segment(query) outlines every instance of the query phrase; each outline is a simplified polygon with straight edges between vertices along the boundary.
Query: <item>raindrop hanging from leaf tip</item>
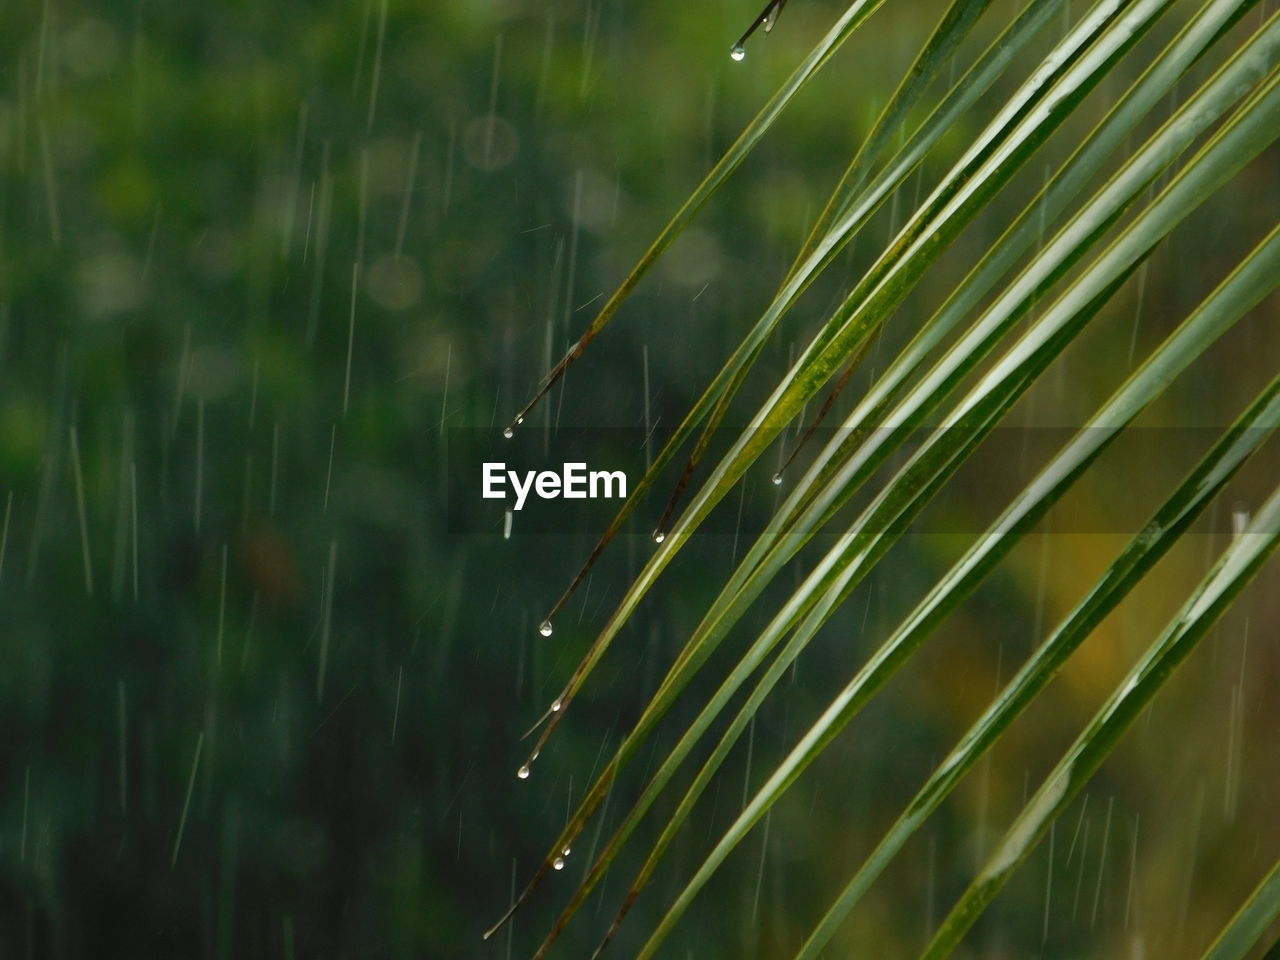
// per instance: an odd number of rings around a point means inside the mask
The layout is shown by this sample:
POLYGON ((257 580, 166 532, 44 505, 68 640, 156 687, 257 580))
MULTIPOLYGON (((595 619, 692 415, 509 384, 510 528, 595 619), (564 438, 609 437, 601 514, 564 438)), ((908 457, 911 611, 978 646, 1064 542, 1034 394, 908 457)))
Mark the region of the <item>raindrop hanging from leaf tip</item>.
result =
POLYGON ((735 61, 743 61, 746 55, 745 43, 759 28, 763 27, 764 32, 767 36, 773 29, 782 10, 785 6, 787 0, 769 0, 762 12, 753 20, 751 24, 730 50, 730 56, 735 61))
POLYGON ((548 637, 552 635, 553 629, 551 622, 546 619, 539 627, 538 631, 542 637, 548 637))

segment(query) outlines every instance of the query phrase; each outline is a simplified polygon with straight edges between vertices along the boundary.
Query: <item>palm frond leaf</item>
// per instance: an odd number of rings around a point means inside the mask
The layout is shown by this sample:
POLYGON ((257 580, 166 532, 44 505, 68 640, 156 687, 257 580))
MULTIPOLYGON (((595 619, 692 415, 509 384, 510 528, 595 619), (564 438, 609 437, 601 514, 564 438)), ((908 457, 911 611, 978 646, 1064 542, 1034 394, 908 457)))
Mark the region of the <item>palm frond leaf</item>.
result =
POLYGON ((1256 573, 1280 543, 1280 489, 1275 490, 1245 531, 1237 537, 1159 638, 1152 645, 1059 762, 1007 832, 976 879, 944 921, 921 957, 931 960, 947 956, 1047 830, 1051 822, 1080 791, 1120 737, 1256 573))
MULTIPOLYGON (((781 597, 670 747, 659 748, 656 767, 586 870, 536 955, 545 957, 726 710, 742 699, 648 849, 597 954, 618 931, 732 751, 799 656, 1032 387, 1060 360, 1159 246, 1280 137, 1280 14, 1241 28, 1257 0, 1210 0, 1183 19, 1066 159, 1015 210, 1002 234, 946 292, 941 304, 885 362, 754 538, 671 663, 646 707, 586 791, 512 910, 578 839, 653 731, 785 569, 798 565, 797 585, 781 597), (1146 125, 1206 54, 1233 36, 1222 63, 1148 135, 1146 125), (841 519, 852 498, 884 474, 852 521, 841 519), (820 533, 833 539, 816 557, 803 553, 820 533)), ((1172 0, 1096 0, 996 106, 874 256, 697 485, 692 480, 769 341, 799 299, 972 112, 1065 8, 1062 0, 1032 0, 953 83, 908 137, 907 122, 988 8, 986 0, 953 0, 837 183, 775 294, 637 484, 574 585, 655 486, 678 451, 702 428, 657 530, 656 545, 558 695, 527 761, 532 764, 640 605, 716 508, 838 375, 837 394, 922 280, 1080 110, 1177 6, 1172 0)), ((661 913, 638 955, 652 958, 726 859, 836 737, 1152 402, 1280 284, 1280 229, 1273 229, 1136 369, 892 630, 757 789, 661 913)), ((1176 544, 1280 423, 1280 376, 1265 386, 1007 683, 926 780, 812 930, 796 955, 816 958, 884 869, 1083 643, 1176 544)), ((1050 774, 927 946, 925 957, 947 956, 1114 746, 1118 738, 1266 561, 1280 537, 1279 490, 1240 535, 1050 774)), ((1273 870, 1206 956, 1236 956, 1257 940, 1280 906, 1273 870)), ((851 9, 745 135, 743 155, 852 28, 879 4, 851 9)), ((667 229, 678 232, 724 180, 714 171, 667 229)), ((624 297, 670 241, 656 243, 618 293, 624 297)))

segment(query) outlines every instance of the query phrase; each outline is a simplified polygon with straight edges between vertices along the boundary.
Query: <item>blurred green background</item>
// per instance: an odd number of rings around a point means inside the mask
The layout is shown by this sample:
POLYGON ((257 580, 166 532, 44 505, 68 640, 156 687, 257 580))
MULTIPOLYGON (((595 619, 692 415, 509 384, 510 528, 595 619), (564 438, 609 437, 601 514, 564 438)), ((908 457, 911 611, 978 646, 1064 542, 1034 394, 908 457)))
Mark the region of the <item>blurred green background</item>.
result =
MULTIPOLYGON (((595 542, 590 531, 540 536, 452 532, 445 498, 450 428, 492 428, 495 436, 726 146, 844 7, 834 0, 796 0, 741 65, 726 56, 759 0, 630 4, 609 0, 341 0, 332 4, 35 0, 0 8, 0 956, 11 957, 516 957, 529 955, 589 860, 585 848, 494 941, 479 939, 527 876, 728 575, 739 541, 728 533, 700 537, 643 606, 525 783, 521 734, 546 708, 643 559, 666 489, 640 511, 547 639, 534 629, 595 542)), ((1042 635, 1082 594, 1150 511, 1277 368, 1280 337, 1274 296, 1241 323, 1141 419, 1159 442, 1109 452, 1062 508, 1073 520, 1026 541, 742 846, 667 944, 669 957, 788 956, 928 771, 1042 635)), ((966 942, 972 957, 1196 957, 1280 850, 1277 675, 1280 572, 1272 565, 1242 598, 966 942)), ((944 8, 937 0, 890 3, 842 49, 528 424, 672 429, 764 306, 847 161, 944 8)), ((1208 517, 1086 646, 855 912, 832 955, 901 956, 917 951, 1027 794, 1230 537, 1231 515, 1254 504, 1279 472, 1273 448, 1247 467, 1208 517)), ((1265 233, 1280 208, 1280 158, 1273 148, 1166 242, 1010 418, 1016 426, 1076 426, 1265 233)), ((907 538, 837 616, 763 712, 610 951, 626 957, 759 780, 969 538, 925 532, 907 538)), ((876 348, 891 356, 1192 9, 1182 0, 911 297, 876 348)), ((1013 89, 1008 78, 903 188, 781 327, 731 416, 743 422, 904 215, 1013 89)), ((668 807, 661 805, 560 947, 564 957, 588 956, 668 807)), ((979 519, 1002 506, 993 458, 978 456, 940 510, 979 519)), ((764 468, 725 509, 758 526, 776 501, 764 468)), ((1000 1, 959 54, 964 66, 1018 7, 1000 1)), ((615 824, 640 785, 648 754, 615 789, 602 819, 615 824)), ((697 707, 705 682, 674 712, 656 745, 697 707)), ((846 411, 877 366, 878 351, 839 402, 846 411)), ((1222 61, 1213 53, 1183 83, 1189 92, 1222 61)), ((772 612, 766 596, 745 627, 762 627, 772 612)))

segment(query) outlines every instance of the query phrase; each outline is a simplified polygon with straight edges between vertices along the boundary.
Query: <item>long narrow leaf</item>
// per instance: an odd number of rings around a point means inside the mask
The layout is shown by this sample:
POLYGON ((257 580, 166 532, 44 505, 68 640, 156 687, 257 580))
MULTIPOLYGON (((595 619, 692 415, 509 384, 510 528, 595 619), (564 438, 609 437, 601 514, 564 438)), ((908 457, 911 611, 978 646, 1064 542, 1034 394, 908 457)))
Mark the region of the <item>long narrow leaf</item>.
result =
MULTIPOLYGON (((907 618, 845 692, 851 695, 832 725, 813 741, 824 745, 919 646, 931 630, 951 612, 1057 500, 1144 406, 1266 292, 1280 278, 1280 234, 1272 236, 1264 247, 1171 336, 1019 496, 907 618)), ((740 733, 773 684, 782 677, 804 645, 796 635, 776 660, 729 730, 740 733)), ((641 878, 649 876, 663 848, 672 838, 696 793, 714 771, 713 760, 722 759, 732 738, 727 733, 675 814, 671 818, 641 878)), ((1280 380, 1260 403, 1270 426, 1280 414, 1280 380)), ((1242 451, 1228 443, 1217 456, 1233 456, 1232 469, 1244 460, 1242 451)), ((1187 481, 1187 488, 1203 494, 1198 473, 1187 481)), ((1255 446, 1261 439, 1257 430, 1246 438, 1255 446)), ((1257 408, 1243 421, 1252 425, 1259 412, 1257 408)), ((1159 550, 1160 544, 1144 543, 1144 549, 1159 550)), ((817 752, 799 759, 807 766, 817 752)))
MULTIPOLYGON (((1172 0, 1101 0, 1028 80, 915 215, 822 330, 717 467, 678 522, 635 579, 605 627, 570 678, 557 703, 562 709, 555 712, 533 748, 531 760, 539 753, 583 683, 646 592, 688 537, 822 384, 837 350, 850 351, 884 322, 940 252, 1044 142, 1122 54, 1143 35, 1172 0), (1131 3, 1130 15, 1116 18, 1131 3)), ((735 358, 748 357, 776 320, 767 314, 737 349, 735 358)), ((717 378, 717 383, 732 376, 727 366, 717 378)))
MULTIPOLYGON (((1184 109, 1117 177, 1097 200, 1080 213, 1077 240, 1092 237, 1116 215, 1107 205, 1114 204, 1120 209, 1155 176, 1206 126, 1219 116, 1253 79, 1268 66, 1280 33, 1273 25, 1263 36, 1248 47, 1194 98, 1184 109)), ((548 865, 565 845, 570 845, 604 797, 618 770, 636 748, 640 739, 666 708, 675 692, 665 684, 570 821, 548 858, 548 865)), ((1182 216, 1205 195, 1197 192, 1203 185, 1180 178, 1177 196, 1161 211, 1163 225, 1153 233, 1158 237, 1182 216)), ((1141 256, 1138 250, 1129 250, 1129 267, 1141 256)), ((1037 278, 1029 281, 1033 295, 1044 280, 1037 278)), ((1230 156, 1219 151, 1215 156, 1218 164, 1228 161, 1230 156)), ((1113 267, 1112 280, 1123 272, 1124 267, 1113 267)), ((1030 293, 1014 300, 1027 299, 1030 293)))
MULTIPOLYGON (((875 530, 856 539, 820 577, 809 577, 755 641, 670 754, 637 805, 637 812, 669 778, 734 694, 786 633, 794 628, 793 636, 778 654, 738 712, 671 817, 637 877, 613 929, 617 927, 638 893, 647 883, 676 834, 692 812, 693 806, 763 703, 831 613, 898 540, 909 524, 918 516, 952 475, 948 469, 937 469, 922 481, 910 502, 892 519, 861 517, 855 527, 875 530), (831 576, 838 576, 840 589, 830 591, 831 576)), ((956 430, 951 463, 958 465, 975 450, 1033 377, 1028 373, 1012 383, 1004 401, 988 410, 983 423, 974 422, 956 430)), ((1079 313, 1077 321, 1081 328, 1109 298, 1110 290, 1079 313)), ((630 817, 618 834, 631 826, 630 817)))
MULTIPOLYGON (((1242 56, 1186 105, 1185 111, 1146 147, 1112 183, 1109 197, 1105 195, 1079 215, 1073 229, 1060 234, 1067 242, 1053 241, 1024 277, 1020 292, 1017 285, 974 328, 979 347, 964 341, 939 363, 944 375, 929 379, 902 404, 909 412, 932 408, 947 391, 936 389, 939 381, 948 389, 961 377, 955 367, 955 355, 982 356, 1000 334, 1026 313, 1046 275, 1063 269, 1062 262, 1073 262, 1088 245, 1080 246, 1081 238, 1092 239, 1126 202, 1136 196, 1165 165, 1241 93, 1238 84, 1266 65, 1277 52, 1259 41, 1259 49, 1246 50, 1242 56), (1183 122, 1186 116, 1196 119, 1191 125, 1183 122)), ((690 642, 692 651, 673 667, 674 676, 655 696, 655 702, 674 695, 749 603, 803 542, 800 535, 784 537, 766 563, 752 573, 745 587, 727 604, 718 601, 690 642)), ((825 503, 839 505, 842 491, 847 496, 848 479, 840 477, 830 483, 846 483, 845 491, 828 485, 825 503)), ((921 416, 917 412, 914 419, 909 415, 895 415, 900 440, 921 416)), ((824 523, 834 507, 830 507, 819 517, 813 507, 804 528, 807 533, 824 523)), ((891 430, 882 428, 867 440, 870 447, 884 446, 891 430)), ((762 638, 747 656, 757 663, 767 650, 768 638, 762 638)), ((1268 35, 1280 46, 1280 26, 1275 26, 1268 35)), ((797 618, 807 608, 798 606, 792 613, 797 618)), ((1178 76, 1174 71, 1169 77, 1170 83, 1178 76)), ((643 730, 644 718, 636 729, 643 730)))
POLYGON ((514 419, 509 429, 518 428, 533 407, 609 322, 643 276, 680 234, 701 208, 718 190, 756 145, 795 96, 859 26, 883 4, 884 0, 855 0, 725 153, 677 212, 593 320, 586 331, 545 377, 532 398, 514 419))
MULTIPOLYGON (((806 942, 800 957, 816 957, 856 902, 907 840, 1047 683, 1078 646, 1184 532, 1238 468, 1280 423, 1280 381, 1277 377, 1205 457, 1103 575, 1093 589, 1047 639, 941 763, 843 891, 806 942)), ((1262 248, 1211 297, 1132 378, 1117 400, 1141 382, 1164 380, 1186 366, 1201 350, 1280 281, 1280 232, 1273 232, 1262 248)), ((989 548, 982 542, 934 589, 937 596, 956 580, 956 572, 972 566, 974 553, 989 548)), ((1129 420, 1136 411, 1122 414, 1114 401, 1107 408, 1129 420)), ((1088 428, 1108 433, 1115 428, 1109 424, 1088 428)), ((919 609, 908 621, 923 622, 919 609)))
MULTIPOLYGON (((1071 287, 974 390, 864 514, 873 523, 856 522, 811 575, 806 588, 818 577, 827 586, 822 601, 808 614, 801 630, 814 631, 842 600, 858 567, 848 565, 867 536, 875 536, 886 519, 891 521, 936 470, 955 469, 956 441, 938 441, 954 428, 970 428, 984 423, 1010 380, 1035 374, 1026 368, 1046 353, 1055 354, 1081 306, 1080 298, 1090 302, 1149 251, 1164 234, 1280 134, 1280 88, 1274 75, 1263 90, 1179 175, 1151 205, 1071 287)), ((744 811, 689 882, 655 932, 642 956, 651 955, 706 880, 763 812, 769 794, 784 788, 797 773, 784 763, 744 811)))
MULTIPOLYGON (((1005 313, 991 310, 959 345, 940 360, 930 377, 899 408, 899 413, 873 432, 868 425, 879 424, 911 372, 942 337, 1034 240, 1036 219, 1042 214, 1057 215, 1147 112, 1159 101, 1226 23, 1238 16, 1229 2, 1214 2, 1191 24, 1121 102, 1050 184, 1042 204, 1031 206, 948 301, 926 329, 930 342, 913 341, 855 410, 819 460, 751 548, 708 613, 690 645, 706 643, 709 653, 723 632, 807 541, 890 456, 910 433, 979 362, 1034 301, 1037 288, 1047 285, 1052 271, 1061 272, 1067 260, 1041 259, 1043 269, 1026 272, 1022 284, 1009 292, 1023 297, 1020 307, 1005 313)), ((1193 117, 1203 110, 1193 129, 1202 130, 1239 95, 1238 85, 1274 60, 1280 29, 1275 23, 1269 32, 1261 34, 1189 104, 1183 115, 1193 117)), ((1152 141, 1150 155, 1140 154, 1116 182, 1131 200, 1192 141, 1189 128, 1176 131, 1166 126, 1171 142, 1152 141)), ((1081 220, 1083 227, 1095 226, 1110 215, 1103 210, 1092 222, 1081 220)))
MULTIPOLYGON (((929 39, 873 125, 870 132, 858 149, 810 234, 795 257, 782 286, 798 271, 806 267, 813 276, 835 257, 831 253, 816 268, 808 263, 811 254, 822 239, 831 231, 832 221, 845 211, 862 187, 874 164, 941 68, 950 61, 956 49, 989 6, 992 0, 953 0, 929 39)), ((656 537, 662 535, 692 474, 728 411, 728 402, 736 393, 763 348, 763 342, 745 361, 721 396, 704 426, 675 492, 656 529, 656 537)), ((846 237, 852 236, 853 228, 847 228, 846 237)))
POLYGON ((1086 727, 1018 816, 980 873, 944 921, 923 954, 924 960, 939 960, 949 954, 1017 868, 1025 860, 1056 817, 1073 800, 1113 749, 1118 740, 1254 576, 1280 542, 1280 487, 1267 500, 1245 532, 1235 538, 1202 584, 1086 727))
POLYGON ((1202 960, 1242 960, 1280 916, 1280 861, 1278 861, 1204 955, 1202 960))
MULTIPOLYGON (((930 195, 807 348, 715 470, 623 602, 620 612, 641 593, 698 525, 834 371, 835 365, 843 361, 885 322, 929 266, 994 193, 998 191, 1057 128, 1107 70, 1167 9, 1167 0, 1137 0, 1128 16, 1117 18, 1127 1, 1099 3, 1036 71, 930 195)), ((673 667, 679 670, 688 650, 673 667)), ((577 676, 567 693, 582 682, 577 676)))
MULTIPOLYGON (((731 393, 736 390, 776 325, 818 274, 826 268, 862 224, 918 164, 925 154, 1010 62, 1017 52, 1047 23, 1064 0, 1035 0, 990 49, 982 60, 913 137, 911 141, 798 270, 794 268, 769 307, 662 448, 606 530, 582 570, 552 610, 557 613, 605 546, 612 540, 672 458, 710 411, 715 419, 731 393)), ((1048 92, 1052 83, 1082 52, 1120 6, 1131 0, 1115 0, 1107 16, 1088 21, 1070 34, 1055 50, 1052 70, 1039 71, 1023 86, 980 139, 978 155, 991 151, 1012 131, 1017 121, 1048 92)), ((633 585, 555 701, 561 709, 544 714, 551 722, 532 752, 537 756, 553 728, 561 721, 574 694, 654 580, 684 543, 658 531, 660 547, 645 569, 652 575, 643 575, 633 585)), ((695 518, 686 511, 685 526, 690 533, 714 504, 695 518)), ((965 174, 964 166, 952 169, 952 181, 965 174)), ((857 291, 845 305, 857 300, 857 291)))
MULTIPOLYGON (((818 274, 825 270, 849 241, 955 123, 973 106, 1025 47, 1058 13, 1067 0, 1033 0, 972 66, 879 175, 846 206, 836 225, 822 237, 822 250, 815 255, 816 237, 807 242, 808 253, 797 258, 765 316, 771 323, 781 319, 818 274), (790 282, 800 276, 801 284, 790 282)), ((721 423, 731 400, 766 344, 762 338, 745 358, 734 357, 725 365, 732 370, 727 381, 715 381, 671 435, 600 538, 584 565, 550 611, 547 620, 552 622, 600 556, 656 482, 659 476, 705 415, 708 420, 689 463, 695 466, 705 451, 712 431, 721 423)), ((656 538, 665 539, 666 516, 655 531, 656 538)), ((946 333, 941 330, 934 343, 946 333)))
POLYGON ((864 183, 880 153, 941 68, 950 61, 956 49, 989 6, 991 0, 954 0, 882 111, 871 132, 856 152, 831 197, 802 246, 791 272, 805 261, 831 229, 833 223, 842 217, 864 183))

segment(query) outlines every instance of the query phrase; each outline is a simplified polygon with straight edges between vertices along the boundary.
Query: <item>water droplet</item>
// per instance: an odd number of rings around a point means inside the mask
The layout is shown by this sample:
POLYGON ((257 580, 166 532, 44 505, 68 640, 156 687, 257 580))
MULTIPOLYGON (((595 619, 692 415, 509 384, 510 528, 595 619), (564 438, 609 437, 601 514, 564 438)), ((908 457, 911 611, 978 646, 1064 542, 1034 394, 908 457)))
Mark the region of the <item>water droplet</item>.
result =
POLYGON ((515 421, 515 425, 519 426, 523 424, 524 420, 524 416, 518 416, 515 421))
POLYGON ((526 764, 520 767, 517 772, 517 777, 522 780, 527 780, 529 777, 531 772, 529 766, 526 764))
POLYGON ((780 486, 783 481, 783 475, 780 473, 774 475, 772 479, 772 483, 776 486, 780 486))
POLYGON ((562 856, 567 857, 571 854, 571 849, 568 845, 562 849, 562 856))
POLYGON ((744 60, 746 53, 744 45, 741 43, 737 43, 731 48, 730 55, 734 61, 740 61, 744 60))
POLYGON ((563 870, 565 863, 564 859, 561 857, 557 857, 553 862, 552 867, 557 871, 563 870))
POLYGON ((552 635, 553 629, 551 622, 545 619, 539 627, 538 632, 544 637, 548 637, 552 635))
POLYGON ((552 704, 550 708, 552 712, 559 712, 562 708, 562 700, 557 698, 552 704))
POLYGON ((666 536, 664 532, 660 531, 654 531, 653 538, 654 542, 660 544, 664 542, 666 536))
POLYGON ((507 426, 503 431, 503 437, 507 439, 513 438, 514 434, 514 430, 511 426, 507 426))

